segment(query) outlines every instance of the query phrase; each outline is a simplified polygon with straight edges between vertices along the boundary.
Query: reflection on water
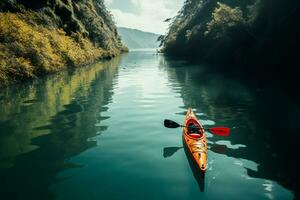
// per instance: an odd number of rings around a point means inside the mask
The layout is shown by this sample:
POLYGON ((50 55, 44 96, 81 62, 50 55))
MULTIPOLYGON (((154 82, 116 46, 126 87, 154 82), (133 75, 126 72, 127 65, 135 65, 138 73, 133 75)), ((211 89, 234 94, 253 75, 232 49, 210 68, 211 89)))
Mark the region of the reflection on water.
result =
POLYGON ((1 196, 11 199, 47 199, 53 197, 48 191, 49 186, 55 179, 56 173, 62 170, 81 166, 69 162, 67 159, 84 151, 96 145, 96 142, 87 140, 89 138, 101 133, 105 127, 97 126, 103 119, 101 115, 101 111, 107 105, 111 98, 113 85, 112 79, 116 76, 118 64, 121 58, 117 58, 112 61, 100 64, 98 63, 86 68, 76 70, 73 72, 64 72, 58 75, 52 76, 44 80, 10 88, 1 92, 0 121, 1 132, 0 137, 0 178, 1 176, 0 186, 1 196), (95 112, 100 114, 96 117, 95 112))
POLYGON ((202 173, 199 169, 199 168, 195 163, 191 154, 191 152, 190 154, 188 148, 183 142, 185 154, 187 158, 189 165, 194 177, 197 182, 199 189, 202 192, 204 192, 205 186, 205 173, 202 173))
POLYGON ((211 146, 210 150, 216 153, 227 155, 228 155, 227 152, 228 149, 226 145, 220 145, 216 144, 211 146))
MULTIPOLYGON (((256 115, 256 109, 259 104, 254 90, 226 77, 206 70, 204 66, 194 66, 184 62, 166 60, 163 56, 150 51, 136 51, 107 62, 69 72, 65 72, 48 77, 43 80, 37 80, 19 85, 0 92, 0 199, 145 199, 240 199, 293 199, 293 194, 290 190, 296 184, 287 184, 293 171, 280 170, 275 160, 281 160, 288 151, 275 147, 271 135, 266 133, 271 130, 263 124, 267 121, 264 115, 256 115), (207 132, 208 152, 208 167, 205 177, 201 177, 189 157, 182 149, 182 129, 165 129, 161 123, 166 117, 182 123, 188 106, 193 107, 202 124, 207 127, 216 126, 234 127, 230 137, 220 137, 207 132)), ((286 167, 291 169, 290 164, 286 167)))
POLYGON ((184 147, 165 147, 163 150, 163 157, 165 158, 170 157, 174 154, 179 150, 183 148, 184 147))
MULTIPOLYGON (((175 84, 171 83, 173 90, 180 95, 183 99, 185 107, 192 107, 197 111, 203 125, 207 127, 215 125, 227 126, 232 128, 232 133, 228 140, 217 136, 208 135, 209 141, 208 143, 210 151, 240 160, 245 159, 249 161, 254 161, 258 167, 254 170, 245 166, 248 177, 260 178, 264 178, 278 181, 287 188, 297 191, 298 183, 296 162, 298 155, 298 151, 295 142, 292 138, 297 138, 295 131, 292 127, 296 127, 294 123, 286 130, 276 123, 276 127, 274 122, 279 120, 277 116, 278 112, 282 112, 282 122, 288 121, 295 121, 297 115, 291 115, 289 110, 297 108, 291 101, 286 101, 284 97, 272 98, 273 94, 269 94, 265 91, 274 91, 273 88, 258 89, 245 86, 237 80, 233 80, 211 71, 206 67, 193 66, 186 63, 171 60, 161 59, 161 66, 164 66, 168 73, 170 82, 179 81, 175 84), (258 98, 257 91, 266 95, 258 98), (286 110, 283 110, 281 105, 285 103, 286 110), (285 137, 277 137, 284 133, 285 137), (293 146, 289 146, 287 140, 293 146)), ((276 93, 285 94, 278 87, 276 93)), ((268 193, 267 197, 275 197, 268 193)), ((177 113, 181 115, 184 113, 177 113)))

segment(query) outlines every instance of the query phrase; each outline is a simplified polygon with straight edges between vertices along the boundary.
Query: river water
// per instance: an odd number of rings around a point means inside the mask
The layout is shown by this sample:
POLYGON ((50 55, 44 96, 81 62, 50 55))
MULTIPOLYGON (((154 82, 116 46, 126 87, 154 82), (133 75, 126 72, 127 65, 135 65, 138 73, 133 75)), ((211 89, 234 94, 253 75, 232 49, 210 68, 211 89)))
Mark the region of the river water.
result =
POLYGON ((162 55, 158 55, 152 50, 132 52, 109 61, 92 65, 88 67, 49 76, 5 89, 0 91, 0 199, 26 199, 31 200, 40 199, 70 199, 74 200, 89 199, 234 199, 295 199, 295 187, 297 178, 292 175, 296 161, 280 164, 286 157, 270 136, 270 129, 263 123, 265 118, 256 115, 255 108, 257 101, 255 90, 222 75, 207 71, 205 66, 197 66, 181 61, 168 60, 162 55), (200 178, 192 163, 188 161, 187 156, 182 146, 182 129, 167 129, 163 127, 163 120, 167 118, 182 123, 187 107, 192 107, 204 126, 230 126, 232 130, 230 137, 222 137, 207 133, 208 143, 208 168, 204 179, 200 178), (282 165, 287 166, 287 170, 281 169, 282 165))

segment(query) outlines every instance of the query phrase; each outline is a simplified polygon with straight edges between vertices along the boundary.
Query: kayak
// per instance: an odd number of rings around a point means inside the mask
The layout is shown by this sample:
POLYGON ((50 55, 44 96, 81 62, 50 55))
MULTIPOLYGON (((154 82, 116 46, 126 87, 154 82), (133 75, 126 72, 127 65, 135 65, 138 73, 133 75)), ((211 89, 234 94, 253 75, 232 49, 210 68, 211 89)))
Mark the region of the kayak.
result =
POLYGON ((204 129, 198 120, 191 108, 189 108, 186 114, 183 131, 183 141, 186 147, 188 152, 191 156, 193 160, 200 170, 201 172, 205 172, 206 171, 207 161, 207 146, 205 130, 204 129))

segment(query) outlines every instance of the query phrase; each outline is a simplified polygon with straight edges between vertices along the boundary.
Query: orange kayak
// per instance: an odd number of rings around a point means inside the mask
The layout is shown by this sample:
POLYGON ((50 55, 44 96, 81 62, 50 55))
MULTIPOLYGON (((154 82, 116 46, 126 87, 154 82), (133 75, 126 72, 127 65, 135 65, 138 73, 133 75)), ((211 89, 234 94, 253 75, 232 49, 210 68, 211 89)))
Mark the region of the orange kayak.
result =
POLYGON ((191 108, 189 108, 186 115, 185 122, 184 120, 183 139, 184 143, 189 153, 193 159, 196 165, 199 167, 200 171, 205 172, 207 164, 207 146, 206 137, 204 129, 198 120, 191 108))

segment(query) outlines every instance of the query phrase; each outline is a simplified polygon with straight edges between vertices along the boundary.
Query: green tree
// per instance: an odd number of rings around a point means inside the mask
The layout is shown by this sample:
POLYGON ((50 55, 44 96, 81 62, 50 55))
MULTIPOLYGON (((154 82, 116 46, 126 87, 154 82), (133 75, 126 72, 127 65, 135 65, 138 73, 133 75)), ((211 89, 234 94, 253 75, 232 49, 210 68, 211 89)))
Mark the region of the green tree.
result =
POLYGON ((223 36, 229 28, 239 25, 243 24, 244 22, 243 13, 239 7, 231 8, 232 7, 226 5, 219 2, 218 3, 218 7, 213 11, 212 15, 212 19, 211 21, 207 23, 207 31, 205 31, 204 35, 207 36, 211 34, 216 38, 219 38, 223 36))

